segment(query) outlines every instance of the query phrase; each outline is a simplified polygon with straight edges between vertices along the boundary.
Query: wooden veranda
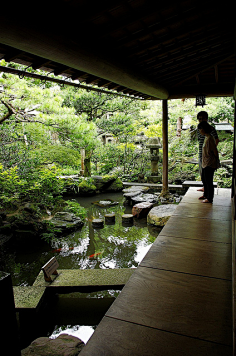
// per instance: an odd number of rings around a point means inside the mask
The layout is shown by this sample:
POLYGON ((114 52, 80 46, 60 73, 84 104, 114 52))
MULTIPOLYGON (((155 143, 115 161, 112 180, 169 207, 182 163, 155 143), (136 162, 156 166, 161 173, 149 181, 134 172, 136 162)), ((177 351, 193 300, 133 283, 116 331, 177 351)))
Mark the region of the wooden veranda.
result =
MULTIPOLYGON (((189 98, 201 94, 208 96, 232 96, 236 99, 235 75, 236 71, 236 50, 235 5, 232 1, 226 0, 219 5, 214 0, 187 0, 162 2, 146 0, 102 1, 98 2, 62 0, 47 2, 43 0, 32 8, 32 4, 27 2, 5 2, 1 4, 0 23, 0 59, 4 59, 11 67, 11 61, 26 65, 25 74, 32 69, 41 69, 58 76, 63 80, 93 89, 114 91, 120 94, 147 100, 163 100, 163 152, 164 158, 163 189, 168 190, 168 99, 189 98)), ((179 256, 190 257, 194 246, 199 252, 199 258, 202 262, 202 269, 183 270, 179 270, 181 263, 175 255, 168 262, 170 266, 161 267, 156 265, 157 261, 151 257, 149 262, 146 258, 128 283, 117 302, 101 324, 81 355, 93 354, 100 355, 148 355, 152 354, 167 355, 166 348, 160 348, 160 337, 166 345, 171 345, 169 354, 183 355, 181 347, 187 337, 187 354, 195 354, 191 351, 198 343, 198 355, 220 355, 235 354, 234 338, 235 318, 235 258, 236 148, 235 141, 233 167, 231 198, 224 199, 219 196, 212 208, 200 205, 194 199, 194 191, 190 190, 185 199, 178 209, 178 215, 170 220, 183 223, 191 219, 191 236, 171 236, 168 224, 159 238, 164 239, 164 231, 170 243, 169 247, 163 242, 170 255, 171 246, 178 245, 179 256), (154 309, 148 310, 149 318, 145 317, 145 310, 132 320, 130 309, 122 301, 127 292, 130 296, 138 288, 142 274, 147 280, 143 292, 149 307, 154 305, 154 309), (148 292, 149 282, 155 277, 157 284, 165 282, 171 274, 183 279, 171 283, 156 296, 163 304, 154 303, 148 292), (197 322, 194 327, 192 310, 190 306, 191 297, 199 302, 199 314, 211 321, 211 327, 202 329, 197 322), (215 285, 218 298, 225 307, 220 314, 211 293, 202 289, 202 280, 210 282, 205 287, 215 285), (217 248, 222 247, 226 253, 222 259, 222 272, 207 263, 214 253, 214 261, 218 260, 217 248), (166 303, 178 312, 175 318, 164 320, 162 311, 157 308, 166 303), (206 233, 210 225, 211 241, 202 240, 201 236, 206 233), (206 308, 201 297, 197 298, 197 291, 199 296, 207 294, 209 300, 206 308), (104 330, 106 331, 106 346, 110 353, 102 349, 104 330), (218 232, 223 225, 227 225, 223 234, 218 241, 218 232), (179 300, 189 313, 180 313, 179 300), (120 341, 123 337, 129 341, 130 348, 126 348, 127 343, 120 341), (113 340, 116 346, 109 349, 109 340, 113 340), (117 333, 113 333, 109 326, 112 322, 117 333), (233 336, 229 329, 230 318, 233 322, 232 327, 233 336), (186 287, 185 292, 178 289, 183 283, 186 287), (152 348, 150 353, 145 351, 148 343, 152 348), (232 262, 232 275, 229 277, 229 266, 232 262), (154 317, 157 310, 161 313, 159 319, 154 317), (202 245, 208 246, 203 256, 202 245), (232 219, 229 211, 232 201, 232 219), (194 212, 195 216, 188 216, 189 211, 194 212), (216 271, 222 274, 217 275, 209 273, 216 271), (139 335, 138 340, 134 340, 134 334, 139 335), (203 214, 209 213, 209 219, 203 214), (230 311, 230 300, 233 301, 230 311), (224 201, 225 206, 218 203, 224 201), (184 246, 181 241, 189 244, 184 246), (163 277, 159 276, 162 269, 163 277), (212 317, 216 314, 217 321, 212 317)), ((189 232, 189 224, 180 230, 189 232)), ((158 249, 158 241, 151 251, 158 249)))
POLYGON ((232 293, 232 259, 231 220, 231 195, 229 189, 216 189, 216 193, 213 206, 201 203, 197 198, 202 194, 195 188, 190 188, 183 199, 157 238, 137 269, 132 275, 119 296, 109 309, 86 346, 79 355, 84 356, 123 356, 134 355, 138 356, 151 355, 192 355, 227 356, 233 354, 232 293))

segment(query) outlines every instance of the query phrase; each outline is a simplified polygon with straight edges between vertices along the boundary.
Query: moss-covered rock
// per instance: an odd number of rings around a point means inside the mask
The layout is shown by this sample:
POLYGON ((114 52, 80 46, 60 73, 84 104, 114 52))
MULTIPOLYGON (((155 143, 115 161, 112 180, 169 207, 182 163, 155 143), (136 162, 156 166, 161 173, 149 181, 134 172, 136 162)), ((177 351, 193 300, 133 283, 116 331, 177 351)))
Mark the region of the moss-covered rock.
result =
POLYGON ((116 180, 112 182, 112 183, 107 189, 107 190, 116 192, 117 191, 121 191, 123 188, 123 184, 120 178, 116 178, 116 180))
POLYGON ((97 187, 96 187, 91 179, 84 179, 79 185, 79 195, 91 195, 96 194, 97 187))
POLYGON ((61 231, 62 233, 67 232, 73 231, 78 229, 82 227, 83 225, 83 223, 80 217, 75 216, 75 214, 67 212, 57 212, 53 218, 50 221, 54 228, 61 231))

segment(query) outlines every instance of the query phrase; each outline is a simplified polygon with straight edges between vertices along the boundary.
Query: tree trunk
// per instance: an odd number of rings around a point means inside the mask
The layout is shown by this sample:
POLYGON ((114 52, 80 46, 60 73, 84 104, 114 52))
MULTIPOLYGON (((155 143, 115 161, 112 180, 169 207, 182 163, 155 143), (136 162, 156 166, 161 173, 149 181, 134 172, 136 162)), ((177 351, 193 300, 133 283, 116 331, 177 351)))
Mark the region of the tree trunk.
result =
POLYGON ((92 152, 89 150, 90 151, 85 150, 84 167, 84 176, 87 177, 91 177, 91 156, 92 152))

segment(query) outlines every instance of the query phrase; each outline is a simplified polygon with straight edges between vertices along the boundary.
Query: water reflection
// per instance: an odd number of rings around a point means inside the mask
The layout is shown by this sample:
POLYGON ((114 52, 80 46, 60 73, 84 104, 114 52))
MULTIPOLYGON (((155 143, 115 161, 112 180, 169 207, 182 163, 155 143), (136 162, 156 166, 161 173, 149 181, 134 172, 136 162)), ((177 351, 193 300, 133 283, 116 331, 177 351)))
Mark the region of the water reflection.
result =
POLYGON ((60 334, 65 333, 76 337, 83 341, 86 344, 94 332, 96 326, 91 326, 81 325, 83 326, 76 325, 74 326, 68 325, 62 327, 56 328, 50 337, 52 339, 53 339, 57 338, 60 334))
POLYGON ((103 194, 93 197, 80 197, 77 199, 80 204, 87 209, 87 216, 85 224, 82 229, 66 236, 55 239, 49 244, 38 240, 24 245, 24 236, 17 242, 13 239, 9 240, 4 246, 0 247, 1 269, 7 272, 11 273, 14 285, 32 285, 41 268, 51 257, 55 256, 59 263, 60 269, 128 268, 137 267, 155 239, 160 231, 147 226, 146 219, 134 219, 134 226, 122 226, 122 215, 131 213, 131 208, 123 205, 124 198, 120 192, 112 195, 103 194), (115 213, 115 225, 105 224, 103 229, 96 229, 92 227, 92 221, 95 217, 104 219, 105 214, 112 214, 115 213), (118 202, 118 205, 107 207, 100 207, 91 203, 97 200, 104 200, 108 197, 118 202))

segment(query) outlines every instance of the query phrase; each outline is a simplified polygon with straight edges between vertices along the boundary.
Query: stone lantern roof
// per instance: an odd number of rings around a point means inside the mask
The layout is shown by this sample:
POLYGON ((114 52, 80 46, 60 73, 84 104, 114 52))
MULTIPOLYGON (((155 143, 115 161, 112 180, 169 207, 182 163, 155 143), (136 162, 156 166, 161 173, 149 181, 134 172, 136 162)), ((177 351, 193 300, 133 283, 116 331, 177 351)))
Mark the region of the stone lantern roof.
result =
POLYGON ((155 149, 160 148, 162 147, 160 142, 160 138, 158 137, 154 137, 150 138, 146 146, 148 148, 155 149))

